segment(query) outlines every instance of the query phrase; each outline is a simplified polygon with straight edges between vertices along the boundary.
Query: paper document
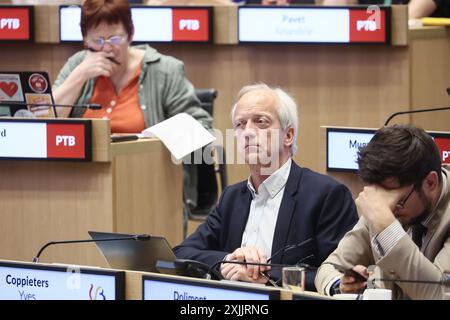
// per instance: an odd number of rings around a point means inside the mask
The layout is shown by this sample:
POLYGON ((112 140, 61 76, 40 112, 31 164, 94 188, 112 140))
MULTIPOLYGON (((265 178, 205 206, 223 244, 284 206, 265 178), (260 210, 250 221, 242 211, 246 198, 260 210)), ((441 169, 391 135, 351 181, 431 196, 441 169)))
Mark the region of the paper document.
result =
POLYGON ((426 17, 421 19, 423 25, 426 26, 450 26, 450 18, 446 18, 430 17, 426 17))
POLYGON ((160 139, 176 159, 180 160, 187 155, 196 150, 216 140, 216 138, 197 121, 191 116, 185 113, 180 113, 170 118, 142 131, 142 136, 147 137, 156 137, 160 139))

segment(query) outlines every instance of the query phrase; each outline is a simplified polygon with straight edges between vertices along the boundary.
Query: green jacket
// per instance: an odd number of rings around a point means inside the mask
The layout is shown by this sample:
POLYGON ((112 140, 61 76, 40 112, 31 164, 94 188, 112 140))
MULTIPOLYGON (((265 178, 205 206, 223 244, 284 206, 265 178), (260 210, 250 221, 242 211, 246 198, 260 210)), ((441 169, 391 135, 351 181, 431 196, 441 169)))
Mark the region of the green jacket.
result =
MULTIPOLYGON (((212 128, 212 119, 210 115, 200 107, 200 102, 195 94, 193 85, 186 78, 184 72, 184 66, 182 62, 172 57, 160 54, 154 49, 147 45, 141 45, 136 48, 145 50, 145 53, 138 82, 139 90, 139 102, 145 118, 146 127, 151 126, 175 115, 179 113, 184 112, 189 114, 200 122, 204 127, 208 129, 212 128)), ((73 55, 67 62, 61 70, 53 86, 55 88, 62 84, 70 74, 84 59, 86 54, 85 49, 73 55)), ((92 78, 85 83, 75 104, 84 104, 89 103, 92 95, 96 78, 92 78)), ((73 117, 82 117, 84 110, 74 108, 70 116, 73 117)))

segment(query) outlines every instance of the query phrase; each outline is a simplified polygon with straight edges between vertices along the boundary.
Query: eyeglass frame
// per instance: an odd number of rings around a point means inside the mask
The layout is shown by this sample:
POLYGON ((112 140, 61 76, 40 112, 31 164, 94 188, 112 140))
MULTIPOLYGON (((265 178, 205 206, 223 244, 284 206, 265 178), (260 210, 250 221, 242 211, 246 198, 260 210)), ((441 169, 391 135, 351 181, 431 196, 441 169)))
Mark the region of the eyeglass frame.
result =
POLYGON ((409 192, 406 197, 397 203, 395 207, 397 209, 404 209, 406 203, 414 191, 416 190, 417 184, 414 184, 412 188, 409 192))
POLYGON ((95 49, 99 50, 103 49, 106 44, 108 44, 111 46, 121 45, 126 37, 126 35, 114 35, 106 39, 103 37, 98 37, 94 39, 87 40, 87 42, 91 43, 95 48, 95 49), (119 38, 118 43, 113 43, 113 38, 119 38), (103 43, 101 44, 99 44, 95 42, 99 40, 103 43))

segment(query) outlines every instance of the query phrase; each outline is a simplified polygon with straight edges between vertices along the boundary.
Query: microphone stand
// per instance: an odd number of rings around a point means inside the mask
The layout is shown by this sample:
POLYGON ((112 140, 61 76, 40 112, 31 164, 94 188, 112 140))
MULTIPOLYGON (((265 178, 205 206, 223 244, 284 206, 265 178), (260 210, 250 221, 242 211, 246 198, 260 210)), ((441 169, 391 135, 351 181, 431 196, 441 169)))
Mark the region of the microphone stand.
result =
MULTIPOLYGON (((95 110, 99 110, 103 107, 99 104, 77 104, 69 105, 63 104, 41 103, 43 104, 36 103, 14 102, 1 102, 0 100, 0 106, 11 107, 52 107, 55 115, 55 118, 58 118, 56 107, 69 108, 79 108, 95 110)), ((13 116, 15 115, 10 115, 13 116)))
POLYGON ((129 240, 142 241, 146 241, 150 240, 151 236, 146 234, 141 234, 143 235, 134 235, 127 237, 108 238, 104 239, 98 239, 76 240, 56 241, 52 241, 47 243, 43 246, 41 247, 36 256, 33 260, 34 264, 39 262, 39 258, 42 253, 48 246, 52 245, 61 244, 82 243, 97 242, 114 241, 129 240))
MULTIPOLYGON (((385 126, 387 126, 391 119, 398 115, 407 114, 418 113, 427 112, 440 111, 445 110, 449 110, 450 108, 450 106, 448 107, 431 108, 425 109, 421 109, 411 110, 407 111, 397 112, 391 115, 386 121, 384 125, 385 126)), ((448 95, 450 96, 450 88, 449 86, 446 90, 448 95)))
POLYGON ((97 110, 101 109, 101 105, 92 103, 93 104, 75 104, 71 105, 63 104, 41 103, 42 104, 36 103, 14 102, 0 102, 0 106, 24 106, 43 107, 47 106, 62 107, 68 107, 83 108, 97 110))
MULTIPOLYGON (((450 279, 443 279, 439 281, 431 280, 430 281, 424 280, 403 279, 383 278, 373 278, 372 280, 371 278, 372 287, 375 288, 375 282, 378 281, 386 282, 403 283, 408 283, 427 284, 431 284, 443 286, 450 287, 450 279)), ((394 285, 393 287, 392 294, 393 297, 398 297, 397 291, 398 287, 394 285)))
MULTIPOLYGON (((264 263, 248 262, 242 261, 224 260, 220 260, 215 263, 209 268, 206 276, 208 280, 210 280, 212 271, 219 265, 223 263, 225 264, 226 263, 244 265, 264 266, 271 267, 280 267, 278 268, 286 267, 299 266, 309 270, 310 266, 302 263, 298 263, 294 265, 290 264, 286 264, 264 263)), ((275 287, 279 287, 276 282, 271 279, 270 276, 265 273, 261 271, 260 270, 260 275, 267 279, 267 280, 271 285, 275 287)))
POLYGON ((411 283, 431 284, 435 284, 440 285, 450 286, 450 280, 432 281, 421 280, 401 279, 397 279, 381 278, 377 278, 379 279, 374 279, 372 280, 373 282, 378 281, 392 282, 411 283))
POLYGON ((446 107, 444 107, 425 109, 420 109, 405 111, 397 112, 391 115, 386 121, 384 125, 385 126, 387 126, 391 119, 398 115, 407 114, 417 113, 430 112, 436 111, 449 110, 450 108, 450 106, 446 107))
POLYGON ((210 269, 214 269, 218 264, 224 264, 228 263, 232 264, 249 265, 259 266, 276 267, 287 267, 298 266, 307 268, 309 266, 305 264, 293 264, 295 265, 289 264, 285 264, 265 263, 260 263, 252 262, 240 261, 226 260, 222 260, 217 262, 210 267, 210 269))

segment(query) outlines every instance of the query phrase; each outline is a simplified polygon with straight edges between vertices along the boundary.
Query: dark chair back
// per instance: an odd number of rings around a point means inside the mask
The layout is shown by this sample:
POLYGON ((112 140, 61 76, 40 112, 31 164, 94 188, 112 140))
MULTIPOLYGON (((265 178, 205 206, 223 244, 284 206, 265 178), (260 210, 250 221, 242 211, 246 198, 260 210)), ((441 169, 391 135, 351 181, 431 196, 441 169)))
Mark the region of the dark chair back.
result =
POLYGON ((209 89, 195 89, 196 96, 197 96, 201 103, 201 107, 206 111, 213 117, 213 113, 214 101, 216 99, 217 95, 217 90, 211 88, 209 89))
MULTIPOLYGON (((197 183, 197 201, 195 207, 193 204, 194 202, 189 199, 185 199, 184 205, 185 209, 185 218, 193 220, 205 220, 210 211, 217 203, 219 196, 219 186, 222 191, 227 185, 227 176, 225 160, 225 152, 222 145, 208 145, 203 150, 207 149, 208 151, 215 153, 214 159, 218 159, 218 161, 212 164, 208 164, 202 161, 202 164, 195 164, 197 171, 198 182, 197 183)), ((195 92, 201 103, 201 107, 212 116, 214 111, 214 101, 218 94, 216 89, 196 89, 195 92)), ((185 235, 186 237, 187 226, 187 222, 185 222, 185 235)))

